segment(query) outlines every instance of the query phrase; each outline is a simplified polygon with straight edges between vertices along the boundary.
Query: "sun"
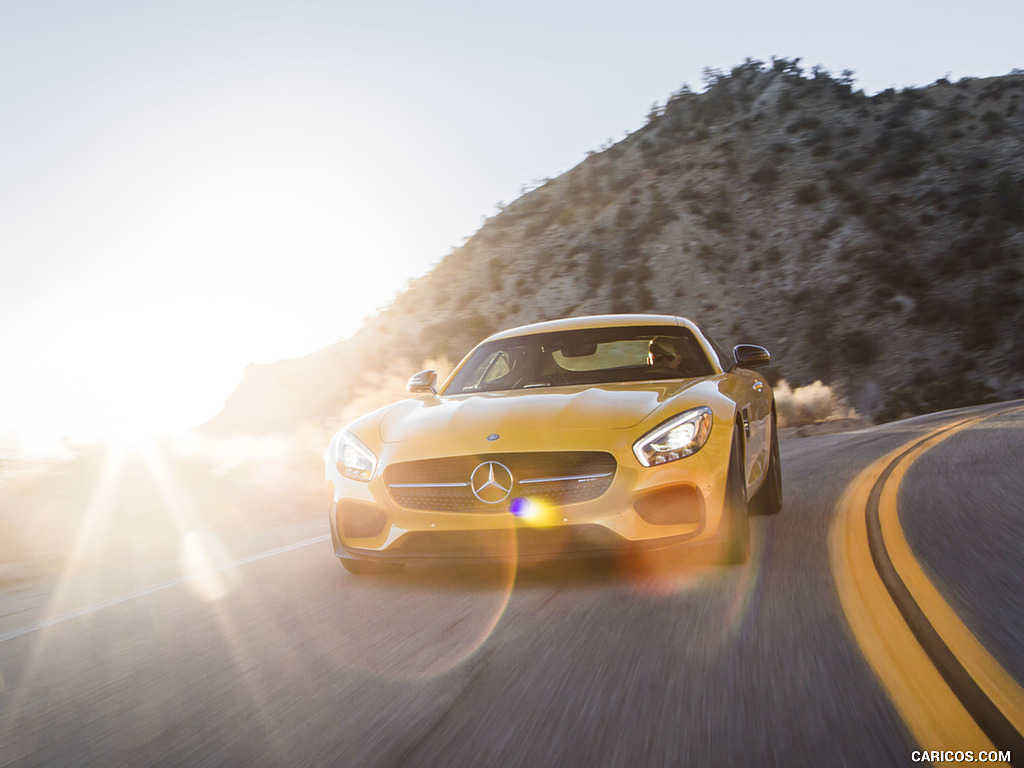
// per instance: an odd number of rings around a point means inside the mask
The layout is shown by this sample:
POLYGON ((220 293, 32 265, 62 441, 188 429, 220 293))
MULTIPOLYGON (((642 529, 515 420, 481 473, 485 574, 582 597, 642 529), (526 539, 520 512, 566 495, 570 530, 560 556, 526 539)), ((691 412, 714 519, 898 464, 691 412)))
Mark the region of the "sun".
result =
MULTIPOLYGON (((141 351, 133 355, 125 355, 126 338, 122 335, 104 343, 94 342, 86 348, 70 343, 57 354, 42 356, 37 360, 35 381, 18 389, 13 396, 19 407, 0 434, 16 453, 26 459, 57 457, 77 444, 101 442, 125 448, 138 447, 164 436, 178 435, 211 418, 223 405, 224 395, 241 376, 242 370, 229 371, 220 379, 204 377, 202 366, 191 367, 162 358, 157 351, 141 351)), ((144 349, 141 339, 128 337, 126 346, 144 349)))
POLYGON ((183 133, 154 126, 148 142, 110 148, 117 159, 61 219, 51 240, 30 243, 40 254, 35 261, 60 265, 59 278, 48 282, 42 300, 26 301, 18 320, 18 335, 0 342, 5 368, 18 373, 0 382, 0 402, 17 403, 19 412, 0 418, 0 440, 9 417, 30 442, 63 438, 129 442, 202 424, 215 416, 243 380, 247 366, 309 355, 356 331, 365 317, 391 300, 408 254, 422 250, 429 216, 395 227, 395 211, 414 199, 367 158, 386 153, 386 147, 369 147, 344 141, 312 119, 299 125, 275 119, 250 105, 237 114, 196 116, 195 130, 183 133))

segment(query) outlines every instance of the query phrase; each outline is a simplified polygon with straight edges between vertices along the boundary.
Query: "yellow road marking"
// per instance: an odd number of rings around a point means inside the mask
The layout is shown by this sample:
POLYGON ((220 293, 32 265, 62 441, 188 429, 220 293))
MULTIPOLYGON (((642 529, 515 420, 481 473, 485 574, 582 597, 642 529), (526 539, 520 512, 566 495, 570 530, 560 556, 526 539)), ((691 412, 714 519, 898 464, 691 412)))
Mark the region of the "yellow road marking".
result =
POLYGON ((926 443, 919 446, 899 462, 884 486, 879 503, 879 515, 886 549, 903 582, 928 621, 984 693, 1020 733, 1024 733, 1024 690, 989 653, 944 599, 914 557, 898 519, 897 504, 898 488, 909 467, 920 455, 957 432, 973 425, 969 422, 932 438, 926 443))
POLYGON ((981 645, 943 599, 916 562, 899 525, 895 506, 899 484, 912 462, 931 447, 982 418, 974 417, 941 427, 898 448, 865 468, 844 491, 829 536, 830 561, 840 600, 858 645, 913 736, 923 749, 988 751, 996 748, 958 698, 915 637, 874 566, 868 540, 866 512, 873 487, 891 465, 900 460, 883 486, 878 508, 885 546, 897 572, 929 621, 971 677, 1018 731, 1024 711, 1022 690, 981 645), (909 447, 920 442, 916 449, 899 460, 909 447))

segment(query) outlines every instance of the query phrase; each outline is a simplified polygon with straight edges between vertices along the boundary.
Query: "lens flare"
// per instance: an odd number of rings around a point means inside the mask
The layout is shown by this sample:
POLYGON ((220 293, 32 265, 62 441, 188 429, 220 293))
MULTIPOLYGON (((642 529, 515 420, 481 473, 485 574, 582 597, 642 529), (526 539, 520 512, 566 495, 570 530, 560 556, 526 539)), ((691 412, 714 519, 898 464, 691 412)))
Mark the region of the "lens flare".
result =
POLYGON ((229 554, 215 535, 207 530, 197 529, 187 533, 182 537, 179 554, 179 564, 187 586, 197 595, 208 602, 219 600, 240 583, 240 579, 231 564, 229 554))
POLYGON ((530 511, 530 503, 525 497, 516 497, 511 503, 509 511, 515 516, 522 518, 527 516, 530 511))
POLYGON ((540 499, 535 498, 517 497, 512 502, 509 509, 510 513, 532 526, 541 527, 548 527, 558 524, 560 520, 554 507, 550 504, 540 499))
POLYGON ((339 572, 337 579, 344 580, 344 610, 339 616, 337 629, 329 640, 331 663, 393 681, 425 681, 443 676, 473 657, 486 643, 504 616, 515 586, 517 573, 515 536, 501 536, 507 558, 504 562, 460 568, 456 565, 438 565, 427 568, 411 568, 389 579, 351 579, 339 572))
POLYGON ((771 557, 771 548, 762 526, 751 525, 751 552, 749 561, 741 565, 724 566, 714 561, 706 561, 707 552, 691 560, 688 552, 635 554, 619 561, 620 572, 630 580, 633 589, 648 598, 670 597, 692 591, 714 592, 719 609, 703 618, 715 632, 715 642, 718 646, 741 639, 751 623, 748 619, 758 607, 766 558, 771 557))

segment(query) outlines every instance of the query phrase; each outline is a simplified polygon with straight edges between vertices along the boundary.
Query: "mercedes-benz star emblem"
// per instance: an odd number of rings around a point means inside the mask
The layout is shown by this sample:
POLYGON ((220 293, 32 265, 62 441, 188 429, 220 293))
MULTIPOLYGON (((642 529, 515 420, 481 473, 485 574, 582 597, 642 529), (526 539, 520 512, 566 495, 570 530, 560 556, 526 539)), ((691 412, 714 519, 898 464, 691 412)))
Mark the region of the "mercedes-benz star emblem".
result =
POLYGON ((513 479, 510 470, 501 463, 494 461, 486 461, 477 466, 471 476, 470 484, 473 494, 481 501, 488 504, 494 504, 502 502, 510 495, 513 484, 513 479))

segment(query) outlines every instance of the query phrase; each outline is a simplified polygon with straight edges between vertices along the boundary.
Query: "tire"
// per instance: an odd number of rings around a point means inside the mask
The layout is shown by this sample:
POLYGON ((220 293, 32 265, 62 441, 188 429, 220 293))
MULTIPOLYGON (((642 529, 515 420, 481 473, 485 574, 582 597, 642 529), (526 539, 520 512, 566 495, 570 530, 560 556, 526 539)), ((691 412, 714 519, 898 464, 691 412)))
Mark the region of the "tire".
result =
POLYGON ((721 553, 721 562, 728 564, 746 563, 749 558, 749 515, 744 472, 744 465, 739 435, 739 426, 737 425, 731 449, 725 496, 726 534, 721 553))
POLYGON ((772 430, 769 463, 765 480, 761 488, 750 501, 750 514, 763 515, 770 515, 778 513, 781 509, 783 500, 782 487, 781 466, 776 418, 773 412, 772 421, 772 430))
POLYGON ((400 563, 382 562, 367 560, 339 558, 342 565, 348 572, 357 575, 379 575, 396 573, 400 571, 404 568, 404 564, 400 563))

